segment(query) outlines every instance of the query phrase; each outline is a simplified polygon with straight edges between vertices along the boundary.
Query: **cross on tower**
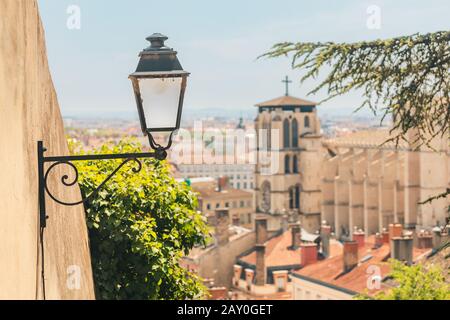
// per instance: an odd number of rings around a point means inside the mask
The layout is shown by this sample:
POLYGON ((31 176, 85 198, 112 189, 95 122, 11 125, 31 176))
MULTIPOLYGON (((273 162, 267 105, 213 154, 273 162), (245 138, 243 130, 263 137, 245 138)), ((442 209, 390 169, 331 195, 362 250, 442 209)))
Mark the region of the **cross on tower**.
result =
POLYGON ((286 87, 286 91, 285 95, 288 96, 289 96, 289 84, 293 82, 290 80, 289 79, 287 75, 285 79, 286 80, 282 80, 283 84, 284 82, 286 87))

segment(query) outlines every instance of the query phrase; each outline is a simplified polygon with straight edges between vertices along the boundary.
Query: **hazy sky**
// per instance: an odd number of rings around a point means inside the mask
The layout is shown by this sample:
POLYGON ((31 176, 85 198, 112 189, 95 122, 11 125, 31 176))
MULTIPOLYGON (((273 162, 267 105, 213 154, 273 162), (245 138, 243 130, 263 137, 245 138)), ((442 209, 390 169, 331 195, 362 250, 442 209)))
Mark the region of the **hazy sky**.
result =
MULTIPOLYGON (((290 94, 316 101, 324 98, 326 93, 305 97, 314 83, 298 84, 299 72, 290 70, 290 61, 286 59, 268 60, 256 58, 267 50, 275 43, 285 41, 325 41, 350 42, 450 29, 450 2, 446 0, 347 1, 313 0, 309 1, 299 0, 229 0, 225 1, 205 0, 179 0, 163 1, 141 0, 39 0, 40 9, 46 32, 49 60, 63 115, 68 116, 78 115, 135 114, 135 104, 128 76, 137 66, 138 54, 147 44, 144 38, 154 32, 162 32, 170 38, 167 44, 177 50, 179 58, 184 68, 192 73, 185 102, 185 108, 191 111, 198 109, 213 108, 224 110, 253 110, 255 104, 284 94, 283 77, 288 74, 294 80, 290 94), (367 27, 368 9, 373 4, 381 9, 381 29, 371 29, 367 27), (71 4, 80 7, 81 19, 80 29, 68 29, 67 20, 73 15, 66 13, 71 4)), ((330 101, 319 108, 322 113, 350 112, 361 102, 357 93, 330 101)))

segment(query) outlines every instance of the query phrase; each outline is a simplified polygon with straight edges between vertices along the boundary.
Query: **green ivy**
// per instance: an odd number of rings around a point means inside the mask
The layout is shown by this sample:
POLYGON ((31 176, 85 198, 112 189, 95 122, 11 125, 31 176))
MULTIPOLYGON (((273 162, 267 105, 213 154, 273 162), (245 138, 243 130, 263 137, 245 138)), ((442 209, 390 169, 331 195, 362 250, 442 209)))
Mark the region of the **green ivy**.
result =
MULTIPOLYGON (((180 258, 197 245, 204 245, 207 240, 208 229, 205 218, 195 210, 198 204, 196 196, 185 183, 180 183, 171 177, 168 164, 145 158, 142 162, 142 170, 138 173, 133 173, 133 168, 137 168, 137 163, 132 161, 124 166, 101 190, 95 198, 88 204, 86 212, 96 294, 97 299, 185 299, 204 298, 205 290, 199 277, 180 266, 180 258)), ((83 193, 88 196, 112 172, 121 164, 122 160, 92 161, 75 163, 80 173, 79 185, 83 193)), ((89 153, 104 154, 141 152, 141 147, 135 140, 125 140, 116 145, 107 144, 89 153)), ((85 153, 78 143, 68 140, 72 151, 77 150, 77 154, 85 153)))

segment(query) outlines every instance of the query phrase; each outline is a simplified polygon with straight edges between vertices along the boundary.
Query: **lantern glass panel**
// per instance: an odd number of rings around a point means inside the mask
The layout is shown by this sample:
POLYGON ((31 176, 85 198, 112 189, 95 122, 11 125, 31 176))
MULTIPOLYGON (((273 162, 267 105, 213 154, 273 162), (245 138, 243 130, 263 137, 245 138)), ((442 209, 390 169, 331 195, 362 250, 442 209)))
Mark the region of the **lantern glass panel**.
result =
POLYGON ((169 129, 173 129, 177 128, 177 123, 179 108, 182 80, 181 76, 176 78, 145 78, 139 79, 139 85, 143 108, 147 129, 154 130, 169 129))

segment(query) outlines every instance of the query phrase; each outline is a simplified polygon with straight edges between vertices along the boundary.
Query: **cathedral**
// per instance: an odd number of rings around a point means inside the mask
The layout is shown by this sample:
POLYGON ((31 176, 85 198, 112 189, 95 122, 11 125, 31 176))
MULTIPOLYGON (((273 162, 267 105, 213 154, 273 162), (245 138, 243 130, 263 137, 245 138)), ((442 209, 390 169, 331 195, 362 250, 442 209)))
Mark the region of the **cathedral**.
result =
POLYGON ((268 218, 268 230, 275 230, 288 220, 293 221, 300 220, 304 229, 311 231, 315 231, 319 229, 321 218, 321 184, 320 177, 322 149, 322 138, 320 124, 317 113, 316 103, 290 96, 286 87, 286 95, 284 96, 257 104, 258 114, 255 120, 255 128, 258 135, 258 153, 267 152, 272 160, 269 164, 258 161, 255 174, 256 196, 256 208, 258 213, 266 214, 268 218), (266 170, 265 166, 272 166, 275 170, 266 170))
MULTIPOLYGON (((255 127, 258 137, 258 153, 267 153, 271 161, 262 161, 259 155, 255 173, 255 195, 257 213, 267 217, 269 230, 276 231, 291 222, 299 221, 304 229, 311 233, 317 232, 323 220, 331 225, 336 236, 342 239, 350 238, 354 230, 362 231, 367 235, 384 232, 393 223, 401 223, 406 229, 415 230, 429 229, 446 224, 450 202, 450 196, 440 198, 428 204, 420 204, 432 197, 443 193, 450 188, 450 152, 448 140, 443 137, 433 139, 431 146, 418 148, 408 141, 403 142, 399 145, 383 144, 390 136, 389 130, 375 129, 354 132, 344 137, 327 139, 322 136, 316 103, 290 96, 286 86, 286 95, 281 97, 257 104, 258 114, 255 120, 255 127)), ((413 133, 410 133, 409 141, 414 141, 413 133)), ((288 85, 287 78, 284 82, 288 85)))

